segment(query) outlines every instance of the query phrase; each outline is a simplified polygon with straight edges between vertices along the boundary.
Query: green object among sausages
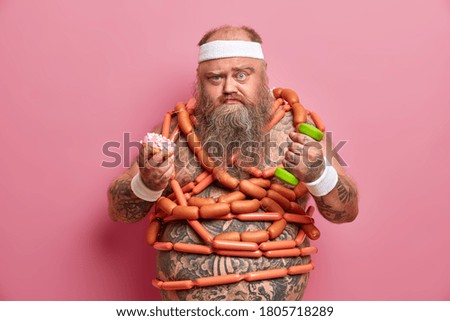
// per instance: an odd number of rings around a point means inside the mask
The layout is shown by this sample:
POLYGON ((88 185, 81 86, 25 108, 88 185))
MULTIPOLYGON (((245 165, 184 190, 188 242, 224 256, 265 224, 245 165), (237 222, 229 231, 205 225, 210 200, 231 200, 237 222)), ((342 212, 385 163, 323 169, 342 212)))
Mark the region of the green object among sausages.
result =
POLYGON ((276 168, 274 175, 274 176, 287 183, 295 186, 296 185, 297 185, 299 181, 293 174, 286 170, 282 168, 276 168))
POLYGON ((302 123, 298 128, 298 131, 301 133, 309 136, 317 141, 323 140, 322 139, 324 134, 320 130, 315 127, 311 125, 306 123, 302 123))

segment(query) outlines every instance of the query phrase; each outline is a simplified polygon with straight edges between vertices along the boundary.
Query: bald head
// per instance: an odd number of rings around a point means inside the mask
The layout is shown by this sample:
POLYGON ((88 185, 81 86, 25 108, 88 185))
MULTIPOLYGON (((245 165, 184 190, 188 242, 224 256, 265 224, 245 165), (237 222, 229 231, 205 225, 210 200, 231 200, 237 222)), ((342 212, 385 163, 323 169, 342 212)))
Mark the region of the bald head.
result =
POLYGON ((249 27, 245 26, 239 26, 241 27, 227 25, 215 28, 207 32, 201 39, 198 44, 198 47, 208 42, 219 40, 240 40, 256 42, 261 44, 262 40, 258 33, 253 29, 249 27))

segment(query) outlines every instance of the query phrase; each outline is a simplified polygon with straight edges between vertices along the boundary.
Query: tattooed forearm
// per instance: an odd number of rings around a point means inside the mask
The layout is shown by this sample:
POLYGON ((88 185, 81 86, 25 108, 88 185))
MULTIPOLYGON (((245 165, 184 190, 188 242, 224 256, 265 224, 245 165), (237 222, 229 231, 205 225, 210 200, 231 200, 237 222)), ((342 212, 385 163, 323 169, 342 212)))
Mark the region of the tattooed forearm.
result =
POLYGON ((320 197, 314 197, 317 207, 321 214, 328 220, 335 223, 340 223, 351 222, 356 218, 358 211, 358 198, 355 186, 350 181, 350 180, 343 176, 339 176, 339 178, 335 188, 327 195, 320 197))
POLYGON ((145 201, 135 196, 130 187, 131 178, 118 178, 110 187, 109 191, 110 213, 111 218, 116 221, 122 221, 128 223, 136 222, 142 219, 149 211, 153 203, 145 201))

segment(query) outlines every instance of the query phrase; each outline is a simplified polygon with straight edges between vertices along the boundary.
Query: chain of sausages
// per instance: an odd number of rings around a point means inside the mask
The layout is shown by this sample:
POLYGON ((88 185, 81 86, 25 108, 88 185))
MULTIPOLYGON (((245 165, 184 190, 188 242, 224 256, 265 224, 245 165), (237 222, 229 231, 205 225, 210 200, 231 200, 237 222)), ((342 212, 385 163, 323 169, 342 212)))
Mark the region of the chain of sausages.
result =
MULTIPOLYGON (((241 181, 231 176, 223 167, 214 167, 214 162, 201 146, 201 142, 194 130, 195 119, 191 116, 196 101, 191 99, 187 104, 177 103, 174 111, 165 114, 161 135, 174 141, 179 137, 180 130, 187 138, 188 146, 196 156, 205 171, 198 175, 195 180, 181 187, 174 177, 170 182, 173 193, 165 197, 160 197, 156 204, 156 211, 150 215, 150 223, 147 233, 147 242, 157 250, 166 251, 174 250, 181 252, 206 255, 212 254, 256 258, 263 256, 271 258, 304 256, 317 253, 317 248, 313 247, 298 248, 303 242, 306 236, 314 240, 319 239, 320 233, 311 217, 315 207, 309 207, 306 211, 295 201, 308 193, 305 185, 300 182, 292 190, 280 184, 272 184, 269 178, 273 177, 276 167, 263 170, 253 167, 244 168, 253 178, 241 181), (198 219, 222 219, 226 220, 237 219, 243 221, 272 221, 271 225, 265 230, 239 232, 227 232, 213 236, 204 228, 198 219), (162 224, 177 220, 185 220, 207 245, 164 242, 156 241, 162 224), (195 197, 215 181, 234 191, 220 196, 217 201, 212 198, 195 197), (271 241, 282 234, 288 222, 300 225, 297 237, 293 240, 271 241), (170 135, 171 116, 177 113, 178 123, 170 135), (258 212, 261 208, 265 212, 258 212)), ((199 287, 234 283, 244 280, 248 282, 309 272, 315 266, 311 263, 306 265, 299 265, 288 268, 251 272, 244 275, 232 274, 202 278, 194 280, 166 281, 154 280, 153 284, 160 289, 171 290, 189 289, 195 286, 199 287)), ((290 111, 293 113, 293 120, 296 130, 301 123, 305 123, 308 114, 319 129, 324 131, 325 127, 318 115, 305 109, 299 102, 297 94, 291 89, 274 88, 273 93, 276 99, 273 106, 273 118, 266 127, 267 132, 290 111)))
POLYGON ((204 277, 193 280, 162 281, 155 278, 152 280, 152 284, 159 289, 168 290, 188 290, 194 287, 204 287, 221 285, 237 283, 244 280, 250 282, 284 277, 288 275, 295 275, 307 273, 314 269, 314 263, 311 261, 310 263, 302 265, 297 265, 286 268, 282 268, 249 272, 245 274, 228 274, 217 276, 204 277))

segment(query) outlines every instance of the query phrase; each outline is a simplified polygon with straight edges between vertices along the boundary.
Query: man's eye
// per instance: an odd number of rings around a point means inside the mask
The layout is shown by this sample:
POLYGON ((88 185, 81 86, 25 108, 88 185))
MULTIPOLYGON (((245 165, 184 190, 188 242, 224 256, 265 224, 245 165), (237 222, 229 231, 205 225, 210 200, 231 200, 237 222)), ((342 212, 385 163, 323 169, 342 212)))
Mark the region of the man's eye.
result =
POLYGON ((213 76, 209 77, 209 79, 216 82, 221 80, 221 76, 217 75, 215 76, 213 76))
POLYGON ((241 72, 237 74, 236 77, 237 79, 243 81, 241 80, 245 80, 247 76, 244 72, 241 72))

